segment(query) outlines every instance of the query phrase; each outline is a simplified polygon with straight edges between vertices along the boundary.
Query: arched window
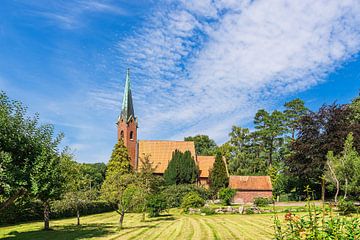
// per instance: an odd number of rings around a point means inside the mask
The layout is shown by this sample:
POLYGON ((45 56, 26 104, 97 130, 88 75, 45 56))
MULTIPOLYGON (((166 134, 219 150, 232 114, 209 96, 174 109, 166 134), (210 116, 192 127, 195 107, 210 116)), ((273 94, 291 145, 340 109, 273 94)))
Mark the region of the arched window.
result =
POLYGON ((124 138, 124 132, 125 131, 121 130, 120 137, 123 138, 124 138))
POLYGON ((130 134, 130 140, 133 140, 133 131, 131 131, 130 134))

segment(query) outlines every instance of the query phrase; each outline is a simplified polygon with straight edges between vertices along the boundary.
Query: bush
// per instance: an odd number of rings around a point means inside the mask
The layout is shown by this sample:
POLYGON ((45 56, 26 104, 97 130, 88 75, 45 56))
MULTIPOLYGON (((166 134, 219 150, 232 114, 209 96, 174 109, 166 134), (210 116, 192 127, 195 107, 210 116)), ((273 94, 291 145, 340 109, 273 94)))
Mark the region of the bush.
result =
POLYGON ((215 210, 213 208, 207 207, 202 207, 201 209, 201 213, 204 213, 206 215, 211 215, 215 214, 215 210))
POLYGON ((167 207, 169 208, 180 207, 183 197, 190 192, 195 192, 199 194, 203 199, 209 199, 209 191, 205 188, 194 185, 190 184, 192 185, 182 184, 184 185, 173 185, 167 186, 163 188, 162 193, 164 196, 167 202, 167 207))
POLYGON ((325 209, 320 211, 317 210, 314 205, 309 205, 307 214, 299 216, 290 212, 285 214, 285 218, 286 224, 275 215, 274 219, 275 231, 274 239, 281 240, 306 239, 357 239, 360 234, 360 218, 350 218, 335 216, 330 212, 325 209))
POLYGON ((166 200, 164 196, 165 195, 159 194, 157 195, 153 195, 148 199, 147 206, 147 211, 149 215, 149 217, 155 217, 159 216, 162 211, 166 210, 167 206, 166 200))
POLYGON ((220 189, 219 193, 219 197, 224 205, 230 205, 231 203, 231 201, 234 196, 236 192, 234 189, 227 188, 224 188, 220 189))
POLYGON ((183 211, 187 212, 189 208, 199 208, 203 206, 204 206, 205 202, 206 201, 202 198, 201 198, 199 194, 195 192, 191 192, 187 194, 186 194, 182 200, 181 207, 185 210, 183 211))
POLYGON ((245 214, 254 214, 255 213, 253 209, 251 208, 246 208, 245 210, 245 214))
POLYGON ((258 206, 259 207, 264 207, 272 203, 272 200, 268 198, 264 197, 256 197, 254 200, 254 205, 258 206))
MULTIPOLYGON (((29 197, 25 196, 17 200, 3 211, 0 214, 0 223, 16 223, 43 219, 43 205, 41 201, 33 199, 29 197)), ((51 202, 50 211, 50 219, 56 219, 68 217, 72 217, 76 216, 76 211, 63 202, 62 200, 51 202)), ((107 212, 115 210, 109 203, 102 201, 91 201, 80 207, 80 215, 83 216, 93 214, 107 212)))
POLYGON ((342 214, 347 215, 351 213, 356 212, 356 208, 354 204, 354 202, 343 199, 340 199, 337 205, 339 212, 340 210, 342 214))

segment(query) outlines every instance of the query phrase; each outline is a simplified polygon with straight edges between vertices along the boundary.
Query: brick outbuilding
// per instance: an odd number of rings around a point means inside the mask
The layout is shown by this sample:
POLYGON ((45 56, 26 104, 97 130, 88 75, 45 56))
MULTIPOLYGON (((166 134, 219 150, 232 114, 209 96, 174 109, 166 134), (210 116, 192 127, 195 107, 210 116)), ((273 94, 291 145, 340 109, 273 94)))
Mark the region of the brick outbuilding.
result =
POLYGON ((271 180, 269 176, 230 176, 229 181, 229 187, 236 190, 236 193, 233 199, 233 203, 252 203, 256 197, 263 197, 272 198, 272 187, 271 180))

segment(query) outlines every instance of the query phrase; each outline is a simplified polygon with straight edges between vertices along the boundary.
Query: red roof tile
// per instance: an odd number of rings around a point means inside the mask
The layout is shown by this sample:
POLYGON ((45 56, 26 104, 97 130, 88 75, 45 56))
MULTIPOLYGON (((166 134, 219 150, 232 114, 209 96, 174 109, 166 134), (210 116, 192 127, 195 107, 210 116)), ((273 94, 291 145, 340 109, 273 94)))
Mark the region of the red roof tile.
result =
POLYGON ((272 189, 272 185, 271 180, 269 176, 230 176, 229 181, 229 187, 233 189, 240 190, 266 190, 271 191, 272 189))

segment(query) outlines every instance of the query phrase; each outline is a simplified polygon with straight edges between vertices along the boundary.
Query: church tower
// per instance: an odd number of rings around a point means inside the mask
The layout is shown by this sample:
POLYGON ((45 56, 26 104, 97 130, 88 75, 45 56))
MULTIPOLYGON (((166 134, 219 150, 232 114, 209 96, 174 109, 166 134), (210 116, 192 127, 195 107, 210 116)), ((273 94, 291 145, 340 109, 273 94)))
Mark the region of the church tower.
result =
POLYGON ((129 155, 131 159, 131 164, 134 169, 136 169, 136 160, 137 138, 137 126, 138 128, 137 119, 135 116, 134 111, 131 90, 131 85, 129 73, 129 69, 127 69, 125 86, 122 104, 122 108, 117 122, 118 132, 118 140, 123 139, 124 143, 128 150, 129 155))

